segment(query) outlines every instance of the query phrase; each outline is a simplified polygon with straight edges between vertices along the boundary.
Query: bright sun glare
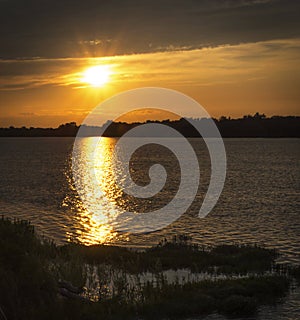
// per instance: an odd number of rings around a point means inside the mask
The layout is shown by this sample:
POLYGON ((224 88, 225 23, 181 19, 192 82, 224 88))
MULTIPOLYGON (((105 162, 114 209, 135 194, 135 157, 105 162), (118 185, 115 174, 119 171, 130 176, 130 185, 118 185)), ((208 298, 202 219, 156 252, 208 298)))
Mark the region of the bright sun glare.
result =
POLYGON ((107 83, 109 80, 111 73, 111 71, 110 66, 106 65, 97 65, 99 66, 94 66, 87 69, 83 72, 83 76, 81 80, 82 82, 87 83, 92 86, 95 87, 100 87, 107 83))

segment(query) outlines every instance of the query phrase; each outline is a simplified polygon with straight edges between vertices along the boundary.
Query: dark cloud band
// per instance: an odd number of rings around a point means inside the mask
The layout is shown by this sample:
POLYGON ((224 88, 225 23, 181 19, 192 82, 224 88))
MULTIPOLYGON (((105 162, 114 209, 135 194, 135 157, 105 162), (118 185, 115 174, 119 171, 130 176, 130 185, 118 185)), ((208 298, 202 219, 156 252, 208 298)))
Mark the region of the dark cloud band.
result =
POLYGON ((291 0, 213 0, 209 1, 187 0, 89 0, 70 0, 64 1, 42 0, 17 0, 5 1, 1 0, 0 5, 0 22, 1 58, 34 57, 45 57, 49 58, 116 55, 123 54, 174 50, 171 48, 198 48, 223 44, 233 44, 298 36, 300 24, 299 14, 300 2, 291 0))

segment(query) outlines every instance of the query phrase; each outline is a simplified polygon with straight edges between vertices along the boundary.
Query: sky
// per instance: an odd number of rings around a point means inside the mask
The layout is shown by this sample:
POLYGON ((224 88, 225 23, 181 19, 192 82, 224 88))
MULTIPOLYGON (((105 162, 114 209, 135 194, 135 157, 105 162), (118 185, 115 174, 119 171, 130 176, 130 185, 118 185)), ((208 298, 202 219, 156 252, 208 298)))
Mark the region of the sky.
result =
MULTIPOLYGON (((288 0, 96 0, 70 0, 66 1, 46 0, 0 0, 0 126, 28 126, 55 127, 62 123, 74 121, 80 124, 90 111, 100 103, 115 94, 131 89, 150 86, 170 88, 188 95, 200 103, 214 117, 226 116, 237 117, 258 112, 269 115, 300 115, 300 9, 300 1, 288 0), (84 80, 86 70, 94 66, 101 66, 109 70, 106 81, 98 87, 84 80)), ((150 114, 139 112, 135 117, 138 122, 150 114)))

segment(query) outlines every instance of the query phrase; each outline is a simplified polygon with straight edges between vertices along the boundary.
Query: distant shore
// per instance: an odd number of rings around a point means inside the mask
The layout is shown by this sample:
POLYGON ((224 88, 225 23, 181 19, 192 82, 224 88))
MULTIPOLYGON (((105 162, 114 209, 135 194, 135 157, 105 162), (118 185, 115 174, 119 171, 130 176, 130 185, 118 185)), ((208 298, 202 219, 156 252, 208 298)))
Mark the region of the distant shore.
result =
MULTIPOLYGON (((256 113, 254 116, 248 115, 241 118, 235 119, 228 118, 223 116, 218 119, 213 119, 223 138, 300 138, 300 116, 277 116, 267 117, 263 114, 256 113)), ((75 137, 80 127, 74 122, 70 122, 59 126, 55 128, 18 127, 18 128, 11 126, 7 128, 0 128, 0 137, 75 137)), ((87 136, 99 136, 105 127, 106 128, 103 135, 107 137, 121 137, 128 131, 137 126, 144 124, 145 122, 138 122, 130 123, 109 121, 101 127, 93 126, 86 127, 87 136)), ((172 127, 186 137, 200 137, 198 132, 191 123, 199 123, 205 126, 206 118, 198 119, 188 119, 182 118, 178 120, 148 121, 145 123, 158 123, 172 127)))

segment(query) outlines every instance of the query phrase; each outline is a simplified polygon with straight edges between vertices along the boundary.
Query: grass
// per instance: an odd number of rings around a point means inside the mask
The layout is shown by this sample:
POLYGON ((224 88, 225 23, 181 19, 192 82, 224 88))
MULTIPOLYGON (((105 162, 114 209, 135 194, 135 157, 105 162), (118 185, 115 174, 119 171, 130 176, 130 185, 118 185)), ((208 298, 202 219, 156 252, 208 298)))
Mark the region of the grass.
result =
POLYGON ((274 303, 288 288, 288 281, 285 277, 279 276, 261 276, 244 279, 232 280, 222 280, 214 282, 210 281, 188 284, 181 286, 174 284, 170 285, 166 285, 162 288, 145 288, 146 293, 144 303, 142 304, 143 314, 151 317, 167 317, 172 318, 196 316, 200 314, 207 314, 216 311, 224 315, 232 317, 247 316, 255 314, 259 305, 266 303, 274 303), (153 314, 156 312, 160 314, 153 314))
POLYGON ((0 222, 0 305, 8 319, 36 319, 40 313, 44 316, 44 309, 46 313, 47 306, 56 300, 56 281, 49 271, 47 262, 55 256, 56 248, 53 243, 47 242, 42 243, 35 236, 33 227, 27 222, 11 222, 2 218, 0 222))
MULTIPOLYGON (((272 269, 277 252, 253 246, 220 246, 209 250, 191 244, 186 237, 179 237, 170 242, 164 241, 157 246, 142 252, 131 251, 125 248, 104 246, 103 245, 86 247, 78 244, 71 244, 57 247, 53 242, 38 238, 29 222, 23 221, 12 221, 2 218, 0 222, 0 306, 7 319, 87 319, 173 319, 204 315, 217 312, 231 318, 243 316, 250 316, 256 313, 259 305, 275 303, 288 293, 290 279, 287 275, 265 274, 272 269), (78 287, 84 286, 88 277, 87 266, 96 265, 100 281, 99 294, 100 300, 95 302, 74 298, 66 298, 58 293, 60 280, 67 281, 78 287), (194 272, 204 271, 232 275, 238 273, 251 275, 243 278, 212 281, 188 282, 183 284, 166 282, 161 272, 166 269, 188 268, 194 272), (157 276, 156 284, 151 282, 139 283, 133 288, 128 285, 125 275, 130 274, 138 275, 146 271, 154 272, 157 276), (120 273, 113 285, 112 294, 103 294, 111 275, 106 266, 110 266, 111 271, 118 270, 120 273)), ((295 268, 289 273, 299 280, 299 268, 295 268)))
POLYGON ((300 265, 292 267, 288 270, 290 270, 290 274, 295 278, 299 286, 300 284, 300 265))
POLYGON ((184 236, 183 240, 175 238, 170 242, 166 241, 152 248, 148 249, 143 252, 131 251, 125 248, 115 246, 95 245, 87 247, 77 244, 68 245, 61 249, 69 254, 82 257, 86 261, 90 263, 104 263, 121 268, 131 273, 152 272, 160 272, 164 270, 189 268, 192 272, 203 272, 205 271, 226 274, 232 274, 263 273, 271 269, 277 254, 275 250, 266 249, 256 246, 230 245, 222 245, 209 250, 190 243, 184 236))

